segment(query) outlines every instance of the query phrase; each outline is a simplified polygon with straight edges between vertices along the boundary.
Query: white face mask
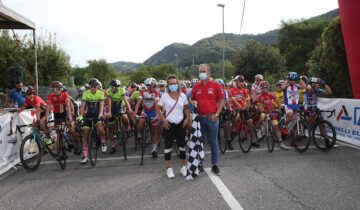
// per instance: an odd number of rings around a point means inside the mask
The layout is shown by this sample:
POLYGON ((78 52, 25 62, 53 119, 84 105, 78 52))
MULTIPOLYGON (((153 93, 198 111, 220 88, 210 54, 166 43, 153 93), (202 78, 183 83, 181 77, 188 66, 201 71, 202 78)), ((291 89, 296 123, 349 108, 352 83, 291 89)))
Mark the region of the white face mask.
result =
POLYGON ((203 72, 200 72, 199 75, 200 80, 206 80, 207 78, 207 73, 203 72))

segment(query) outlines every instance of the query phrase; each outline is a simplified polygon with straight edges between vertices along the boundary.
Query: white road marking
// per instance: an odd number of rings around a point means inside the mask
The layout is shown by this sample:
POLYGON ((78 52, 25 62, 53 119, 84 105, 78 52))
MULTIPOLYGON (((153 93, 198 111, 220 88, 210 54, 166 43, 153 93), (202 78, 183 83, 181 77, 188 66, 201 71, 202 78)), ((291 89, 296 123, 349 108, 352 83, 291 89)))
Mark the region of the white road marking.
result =
MULTIPOLYGON (((124 157, 106 157, 104 158, 97 158, 97 161, 105 161, 120 160, 124 160, 124 157)), ((250 153, 251 152, 257 152, 266 151, 269 149, 265 148, 261 148, 263 149, 251 149, 250 153)), ((58 162, 54 160, 50 160, 52 161, 46 161, 40 163, 42 164, 58 164, 58 162)), ((141 157, 140 155, 137 155, 133 156, 127 156, 128 159, 140 159, 141 157)), ((69 159, 66 161, 67 163, 80 162, 80 158, 78 159, 73 159, 71 160, 69 159)), ((228 153, 234 153, 241 152, 241 150, 227 150, 225 154, 228 153)), ((340 147, 344 146, 348 146, 353 148, 360 149, 353 146, 342 143, 340 143, 340 147)), ((144 158, 152 158, 152 155, 144 155, 144 158)), ((282 149, 278 148, 274 148, 274 151, 282 151, 282 149)), ((309 149, 313 149, 317 147, 314 146, 310 146, 309 149)), ((210 151, 206 151, 205 154, 209 154, 212 152, 210 151)), ((163 154, 159 154, 158 156, 163 158, 163 154)), ((293 150, 295 150, 294 147, 293 150)), ((293 149, 288 149, 291 150, 293 149)))
POLYGON ((217 188, 224 199, 231 209, 236 210, 243 210, 243 208, 230 191, 218 176, 212 173, 210 168, 205 168, 205 170, 208 175, 210 179, 217 188))

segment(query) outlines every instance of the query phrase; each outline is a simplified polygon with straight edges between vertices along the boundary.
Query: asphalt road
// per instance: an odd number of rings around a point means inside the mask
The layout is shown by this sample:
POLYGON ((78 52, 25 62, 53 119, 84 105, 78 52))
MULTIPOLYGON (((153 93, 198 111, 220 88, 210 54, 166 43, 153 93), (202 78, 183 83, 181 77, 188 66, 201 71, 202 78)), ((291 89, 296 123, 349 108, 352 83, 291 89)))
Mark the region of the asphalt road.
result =
MULTIPOLYGON (((30 173, 20 168, 15 172, 0 181, 0 209, 228 209, 233 208, 254 209, 360 209, 360 203, 360 153, 359 149, 342 145, 328 152, 322 152, 313 147, 303 154, 299 154, 295 150, 283 151, 277 149, 272 153, 267 152, 264 145, 259 149, 254 149, 248 154, 241 153, 237 144, 236 150, 219 156, 221 175, 217 177, 208 172, 201 173, 199 177, 191 181, 186 181, 179 173, 180 168, 177 157, 173 155, 175 178, 170 180, 166 177, 163 156, 153 160, 149 155, 145 160, 144 166, 140 166, 139 151, 135 152, 133 148, 129 148, 129 158, 126 162, 121 156, 121 152, 114 155, 102 154, 95 168, 88 164, 84 166, 79 163, 81 157, 70 155, 66 169, 62 171, 57 163, 47 157, 37 171, 30 173)), ((207 152, 205 162, 206 172, 210 167, 210 154, 207 152)))

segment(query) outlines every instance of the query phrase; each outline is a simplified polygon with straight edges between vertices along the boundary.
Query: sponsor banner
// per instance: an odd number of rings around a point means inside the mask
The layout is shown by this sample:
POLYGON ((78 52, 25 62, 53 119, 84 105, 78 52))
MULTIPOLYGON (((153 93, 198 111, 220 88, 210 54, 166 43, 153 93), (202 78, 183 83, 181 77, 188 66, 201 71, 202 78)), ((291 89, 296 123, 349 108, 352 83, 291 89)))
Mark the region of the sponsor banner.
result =
MULTIPOLYGON (((21 136, 19 132, 17 132, 16 127, 18 125, 29 124, 33 122, 35 116, 34 115, 35 111, 31 110, 26 110, 19 114, 6 112, 1 113, 0 118, 0 175, 4 173, 13 167, 20 162, 20 157, 19 153, 21 142, 21 136)), ((26 136, 29 132, 30 134, 30 130, 31 129, 27 128, 21 130, 25 132, 22 136, 26 136)))
POLYGON ((352 99, 345 99, 323 98, 319 98, 318 103, 318 107, 322 110, 328 110, 330 111, 335 109, 335 115, 330 118, 326 118, 326 114, 324 119, 328 120, 334 125, 337 135, 337 139, 354 145, 360 146, 360 100, 352 99))

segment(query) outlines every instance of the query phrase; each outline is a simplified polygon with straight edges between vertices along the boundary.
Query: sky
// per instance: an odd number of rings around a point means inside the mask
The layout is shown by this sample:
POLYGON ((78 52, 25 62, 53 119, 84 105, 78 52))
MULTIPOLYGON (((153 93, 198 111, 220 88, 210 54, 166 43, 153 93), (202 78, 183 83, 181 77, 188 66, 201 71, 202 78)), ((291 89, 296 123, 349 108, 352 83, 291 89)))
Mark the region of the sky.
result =
MULTIPOLYGON (((3 4, 36 23, 37 34, 45 35, 49 32, 56 34, 57 42, 71 56, 71 65, 86 66, 87 60, 98 59, 104 59, 108 62, 127 61, 139 63, 143 62, 151 56, 173 42, 184 43, 191 45, 203 38, 210 37, 218 33, 222 33, 222 8, 216 5, 220 3, 224 4, 225 22, 225 33, 239 34, 244 0, 100 0, 1 0, 3 4)), ((256 34, 279 28, 281 21, 293 19, 310 18, 338 8, 338 0, 246 0, 245 12, 241 34, 256 34)))

